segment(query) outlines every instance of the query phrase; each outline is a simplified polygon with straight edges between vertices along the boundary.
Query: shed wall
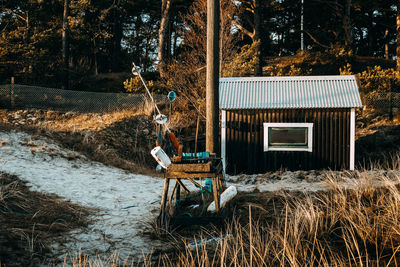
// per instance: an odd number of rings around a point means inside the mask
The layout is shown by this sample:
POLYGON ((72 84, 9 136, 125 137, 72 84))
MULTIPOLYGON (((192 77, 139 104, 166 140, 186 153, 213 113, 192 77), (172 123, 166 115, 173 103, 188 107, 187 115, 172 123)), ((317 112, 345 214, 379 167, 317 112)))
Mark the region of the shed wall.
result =
POLYGON ((339 169, 348 169, 350 157, 350 109, 345 108, 341 109, 281 109, 243 110, 226 110, 226 144, 227 172, 231 174, 244 173, 259 173, 281 169, 298 170, 320 169, 324 168, 339 169), (273 151, 263 152, 264 132, 263 122, 302 122, 313 123, 313 152, 291 151, 273 151))

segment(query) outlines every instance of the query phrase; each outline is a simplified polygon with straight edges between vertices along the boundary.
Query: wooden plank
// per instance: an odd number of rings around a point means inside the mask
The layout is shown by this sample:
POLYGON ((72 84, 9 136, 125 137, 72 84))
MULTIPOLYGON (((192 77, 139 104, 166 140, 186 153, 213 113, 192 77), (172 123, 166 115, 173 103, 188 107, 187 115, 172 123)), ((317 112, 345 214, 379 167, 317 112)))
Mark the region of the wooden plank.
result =
POLYGON ((169 183, 169 179, 165 177, 164 181, 164 185, 161 202, 160 209, 160 214, 158 218, 158 225, 161 227, 165 227, 166 221, 166 203, 168 195, 169 183))
POLYGON ((181 182, 181 179, 177 178, 175 178, 177 183, 188 193, 190 193, 190 189, 189 191, 186 186, 181 182))
POLYGON ((332 123, 333 127, 332 132, 332 138, 333 142, 332 147, 332 157, 333 169, 337 170, 337 145, 338 147, 337 138, 338 137, 337 130, 337 114, 336 110, 332 111, 333 114, 332 119, 332 123))
POLYGON ((191 163, 177 164, 173 164, 169 165, 167 171, 170 172, 210 172, 211 170, 211 162, 206 162, 208 163, 191 163))
POLYGON ((255 135, 256 137, 255 130, 255 112, 254 110, 250 110, 249 113, 249 119, 250 137, 250 141, 248 154, 249 156, 251 169, 253 173, 254 172, 256 171, 256 162, 255 158, 256 152, 256 140, 255 135))
POLYGON ((339 112, 338 121, 338 129, 339 137, 338 135, 339 140, 338 153, 338 165, 339 169, 343 169, 344 168, 343 163, 343 152, 344 148, 343 135, 343 113, 342 108, 339 112))
POLYGON ((218 182, 217 179, 213 179, 212 183, 213 189, 213 193, 215 205, 216 212, 218 213, 220 208, 220 198, 218 186, 218 182))
MULTIPOLYGON (((187 179, 197 186, 199 188, 200 188, 205 191, 209 191, 191 178, 189 177, 185 178, 187 179)), ((213 180, 215 180, 214 178, 213 180)), ((214 184, 214 181, 213 182, 214 184)))
POLYGON ((216 174, 211 172, 212 173, 195 173, 177 172, 168 172, 167 174, 167 178, 170 179, 180 178, 184 179, 195 178, 215 178, 216 176, 216 174))
POLYGON ((239 116, 239 112, 237 111, 235 111, 235 129, 234 148, 234 154, 235 160, 233 161, 234 167, 233 165, 234 170, 234 174, 238 173, 237 172, 238 166, 238 159, 240 159, 240 154, 239 139, 240 133, 239 131, 240 127, 239 116))
MULTIPOLYGON (((270 162, 269 157, 269 153, 263 151, 263 159, 264 165, 263 163, 264 168, 263 168, 265 171, 270 169, 270 165, 269 167, 270 162)), ((263 115, 264 119, 263 122, 270 122, 272 121, 271 117, 272 115, 270 110, 265 110, 263 111, 263 115)), ((262 127, 261 136, 263 144, 264 144, 264 127, 262 127)))
POLYGON ((245 110, 246 117, 245 118, 245 123, 247 124, 246 128, 245 145, 247 148, 247 170, 251 172, 253 172, 252 155, 254 152, 252 149, 251 130, 252 132, 251 125, 251 110, 245 110))
POLYGON ((231 173, 231 161, 234 159, 233 154, 233 137, 232 139, 233 133, 232 123, 233 121, 232 116, 232 112, 231 111, 227 111, 227 146, 226 144, 227 152, 226 156, 227 162, 226 160, 227 166, 226 164, 227 172, 231 173))
POLYGON ((240 114, 239 119, 239 145, 238 143, 239 149, 239 158, 237 159, 242 159, 238 161, 238 170, 236 170, 240 173, 243 172, 244 167, 247 162, 243 159, 243 155, 246 155, 246 147, 244 143, 244 111, 240 109, 239 114, 240 114))
POLYGON ((172 203, 172 200, 175 193, 175 189, 176 190, 178 185, 179 185, 177 181, 176 179, 176 181, 169 197, 169 205, 173 204, 172 203))
POLYGON ((339 116, 340 112, 341 111, 337 110, 335 112, 335 144, 334 148, 335 158, 335 169, 340 169, 340 140, 339 123, 339 116))
POLYGON ((349 109, 347 109, 346 112, 346 117, 345 121, 346 131, 345 129, 346 135, 346 146, 345 159, 346 163, 345 168, 348 169, 349 169, 350 165, 349 166, 350 159, 349 155, 350 151, 350 115, 349 109))
POLYGON ((324 165, 324 142, 325 138, 324 133, 324 115, 325 111, 321 111, 320 114, 320 134, 319 132, 320 138, 320 167, 321 169, 324 165))
POLYGON ((259 126, 260 128, 260 119, 259 121, 260 116, 260 112, 259 110, 255 110, 254 118, 254 122, 255 140, 254 154, 255 156, 255 172, 257 172, 257 174, 260 170, 260 166, 261 162, 260 159, 262 155, 260 149, 262 149, 262 145, 261 147, 259 136, 260 136, 259 126))
POLYGON ((169 179, 165 178, 167 179, 164 179, 164 186, 162 195, 161 204, 161 211, 165 211, 166 205, 166 201, 168 193, 169 185, 169 179))
POLYGON ((334 142, 333 135, 334 137, 333 126, 333 112, 331 109, 329 112, 329 141, 330 139, 329 148, 329 163, 331 168, 333 167, 333 163, 334 159, 333 156, 334 146, 334 142))
POLYGON ((318 141, 318 126, 319 128, 317 116, 318 111, 314 110, 313 113, 313 131, 312 144, 313 148, 312 155, 312 168, 309 169, 317 169, 318 167, 318 161, 317 161, 320 144, 316 141, 318 141))
POLYGON ((325 150, 324 157, 325 162, 324 166, 325 165, 327 168, 329 164, 329 128, 329 113, 327 109, 325 112, 324 124, 325 122, 325 130, 324 135, 325 139, 324 146, 325 150))

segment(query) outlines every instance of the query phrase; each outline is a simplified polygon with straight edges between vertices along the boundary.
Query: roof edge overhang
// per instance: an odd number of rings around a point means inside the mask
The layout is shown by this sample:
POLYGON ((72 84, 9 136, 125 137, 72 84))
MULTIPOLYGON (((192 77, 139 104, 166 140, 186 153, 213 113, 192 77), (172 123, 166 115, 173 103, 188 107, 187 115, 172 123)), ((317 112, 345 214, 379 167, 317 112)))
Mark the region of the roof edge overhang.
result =
POLYGON ((298 80, 296 81, 305 80, 356 80, 356 75, 317 75, 315 76, 271 76, 249 77, 223 77, 219 78, 220 82, 223 81, 283 81, 298 80))

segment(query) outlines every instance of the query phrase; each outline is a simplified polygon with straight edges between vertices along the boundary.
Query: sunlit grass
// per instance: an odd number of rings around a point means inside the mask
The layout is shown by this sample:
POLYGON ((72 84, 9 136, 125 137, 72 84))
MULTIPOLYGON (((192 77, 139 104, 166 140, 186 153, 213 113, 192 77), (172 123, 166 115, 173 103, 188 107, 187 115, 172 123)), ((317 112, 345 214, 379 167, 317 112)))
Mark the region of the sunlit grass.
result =
MULTIPOLYGON (((237 203, 237 208, 247 209, 247 216, 241 218, 235 217, 226 226, 224 230, 208 230, 196 234, 197 243, 181 240, 177 253, 145 257, 138 265, 151 266, 365 266, 397 266, 400 262, 400 177, 398 166, 399 157, 393 158, 398 169, 390 171, 369 171, 363 170, 351 172, 326 172, 326 180, 329 190, 315 193, 279 191, 252 206, 250 198, 246 204, 237 203)), ((77 266, 97 266, 88 263, 77 266)))

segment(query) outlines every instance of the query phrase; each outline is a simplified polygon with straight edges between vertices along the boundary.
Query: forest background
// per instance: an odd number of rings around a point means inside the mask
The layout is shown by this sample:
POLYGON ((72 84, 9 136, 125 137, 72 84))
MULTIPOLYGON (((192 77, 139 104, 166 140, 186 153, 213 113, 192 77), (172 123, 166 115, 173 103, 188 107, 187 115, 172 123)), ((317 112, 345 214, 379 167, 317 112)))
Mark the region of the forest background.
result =
MULTIPOLYGON (((205 104, 206 35, 206 0, 0 0, 0 84, 10 83, 10 77, 15 77, 16 83, 81 91, 120 92, 140 92, 144 89, 139 80, 130 74, 132 61, 139 66, 152 91, 156 93, 166 93, 172 89, 199 111, 205 104)), ((363 92, 370 94, 391 91, 400 92, 400 1, 391 0, 220 0, 221 8, 220 49, 220 77, 239 76, 324 75, 345 74, 359 74, 363 92)))

